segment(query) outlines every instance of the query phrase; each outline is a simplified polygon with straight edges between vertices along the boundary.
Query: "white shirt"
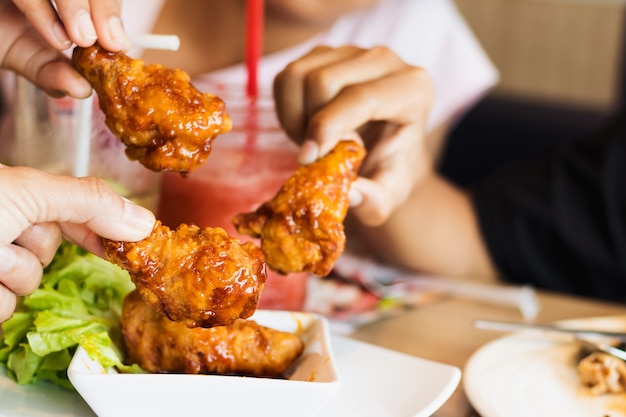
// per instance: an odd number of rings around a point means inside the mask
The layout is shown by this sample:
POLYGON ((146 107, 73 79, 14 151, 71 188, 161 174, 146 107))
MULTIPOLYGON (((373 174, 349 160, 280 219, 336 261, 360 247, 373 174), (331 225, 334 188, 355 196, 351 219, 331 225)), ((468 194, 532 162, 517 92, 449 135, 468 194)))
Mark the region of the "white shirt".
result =
MULTIPOLYGON (((258 70, 260 91, 270 91, 275 75, 289 63, 308 52, 316 45, 340 46, 345 45, 354 45, 366 48, 377 46, 385 46, 391 49, 409 64, 421 67, 428 71, 435 85, 436 96, 429 120, 429 127, 433 128, 445 121, 454 121, 498 82, 498 73, 451 0, 381 0, 375 6, 340 17, 329 30, 304 43, 279 52, 264 56, 258 70)), ((138 34, 151 32, 165 0, 128 0, 123 3, 122 15, 129 34, 138 34)), ((194 83, 200 90, 205 82, 245 86, 247 75, 245 65, 242 64, 194 77, 194 83)))
MULTIPOLYGON (((260 91, 270 92, 274 77, 290 62, 300 57, 317 45, 339 46, 348 44, 363 47, 385 46, 393 50, 408 63, 426 69, 432 78, 436 89, 435 100, 428 123, 428 128, 434 128, 446 121, 453 122, 498 82, 498 73, 451 0, 381 0, 372 7, 346 15, 338 19, 329 30, 299 45, 262 57, 258 73, 260 91)), ((125 0, 122 7, 122 17, 128 34, 151 33, 166 0, 125 0)), ((198 76, 192 81, 199 90, 206 90, 207 83, 246 86, 246 66, 241 64, 198 76)), ((13 106, 9 105, 8 111, 0 122, 0 162, 12 162, 14 151, 12 112, 13 106)), ((0 80, 5 103, 15 103, 13 76, 5 72, 0 80)), ((129 56, 139 57, 141 51, 130 49, 129 56)))

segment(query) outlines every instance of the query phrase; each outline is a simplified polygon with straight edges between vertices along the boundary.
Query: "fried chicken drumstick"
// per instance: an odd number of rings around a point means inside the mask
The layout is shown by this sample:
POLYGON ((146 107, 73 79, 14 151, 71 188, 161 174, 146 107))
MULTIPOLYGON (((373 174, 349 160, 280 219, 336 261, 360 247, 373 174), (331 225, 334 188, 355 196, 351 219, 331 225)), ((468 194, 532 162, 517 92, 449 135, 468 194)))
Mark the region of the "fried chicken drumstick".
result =
POLYGON ((88 80, 97 93, 100 106, 105 115, 106 125, 126 146, 126 153, 129 159, 138 161, 153 171, 172 170, 185 175, 203 164, 211 152, 212 142, 217 135, 228 132, 232 125, 223 101, 215 95, 200 92, 191 84, 188 74, 178 69, 170 69, 158 64, 144 65, 143 60, 133 59, 124 54, 108 52, 97 45, 86 48, 76 47, 73 52, 73 63, 78 72, 88 80))
POLYGON ((355 180, 365 154, 364 147, 353 141, 342 141, 327 155, 308 165, 299 167, 293 176, 286 181, 273 199, 261 205, 255 212, 238 214, 233 220, 236 230, 240 233, 261 239, 261 247, 269 267, 281 273, 309 271, 319 276, 326 276, 331 270, 336 260, 344 251, 346 238, 343 224, 349 205, 348 194, 351 183, 355 180))
POLYGON ((262 251, 252 241, 240 244, 239 240, 231 237, 222 228, 200 228, 194 225, 182 224, 174 231, 157 221, 150 237, 138 242, 123 242, 103 240, 108 259, 128 271, 132 280, 146 303, 172 320, 181 322, 190 327, 207 327, 232 324, 236 319, 250 317, 256 309, 266 278, 266 268, 262 251))
POLYGON ((301 354, 304 347, 303 341, 297 335, 261 326, 251 320, 238 319, 231 326, 220 326, 209 328, 189 328, 178 322, 173 322, 145 304, 137 291, 133 291, 125 298, 121 320, 121 328, 126 354, 127 362, 138 365, 146 371, 155 373, 162 372, 201 374, 239 375, 263 377, 280 377, 301 354))

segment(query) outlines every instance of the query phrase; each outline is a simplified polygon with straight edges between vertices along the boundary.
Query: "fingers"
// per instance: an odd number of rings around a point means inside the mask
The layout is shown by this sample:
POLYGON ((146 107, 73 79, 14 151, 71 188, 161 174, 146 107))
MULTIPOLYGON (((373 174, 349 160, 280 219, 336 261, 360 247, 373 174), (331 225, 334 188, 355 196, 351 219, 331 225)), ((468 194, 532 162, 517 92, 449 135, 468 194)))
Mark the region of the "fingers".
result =
POLYGON ((17 305, 17 298, 16 294, 11 291, 7 288, 0 284, 0 323, 9 319, 15 310, 17 305))
POLYGON ((17 295, 24 295, 33 292, 39 285, 43 274, 42 265, 34 254, 28 250, 15 245, 10 244, 0 247, 0 283, 7 289, 17 295))
POLYGON ((42 63, 35 76, 29 76, 28 78, 39 86, 50 95, 54 97, 61 97, 67 95, 80 99, 89 97, 92 93, 92 88, 88 81, 79 74, 65 57, 60 58, 62 59, 42 63))
POLYGON ((17 295, 25 295, 35 290, 39 285, 43 272, 43 267, 51 261, 62 239, 62 232, 67 232, 70 239, 88 249, 93 249, 102 257, 103 253, 100 236, 115 240, 135 241, 148 237, 156 220, 151 212, 120 197, 102 180, 91 178, 78 178, 49 174, 31 168, 0 166, 0 221, 0 318, 0 322, 9 317, 15 309, 17 295))
POLYGON ((41 265, 46 266, 51 262, 62 239, 61 227, 56 223, 40 223, 33 225, 24 231, 14 242, 17 245, 30 251, 38 260, 41 265))
POLYGON ((15 310, 17 303, 17 296, 29 294, 37 289, 41 281, 43 273, 42 265, 34 254, 28 250, 15 245, 9 244, 10 245, 0 246, 0 322, 4 321, 9 318, 15 310))
POLYGON ((133 241, 141 240, 150 234, 155 221, 154 216, 151 212, 120 197, 104 181, 93 178, 78 178, 48 174, 30 168, 16 167, 0 169, 0 182, 5 185, 0 192, 0 228, 3 232, 1 245, 11 243, 32 225, 49 222, 82 224, 95 234, 114 240, 133 241))
POLYGON ((340 91, 349 86, 368 82, 398 71, 407 66, 397 56, 388 49, 383 47, 362 50, 354 47, 349 47, 348 51, 344 51, 343 48, 334 50, 325 54, 326 61, 333 58, 333 62, 329 62, 324 65, 319 65, 317 69, 309 73, 305 80, 306 98, 306 112, 309 117, 340 93, 340 91))
POLYGON ((62 223, 61 226, 63 236, 70 242, 82 247, 92 253, 102 258, 105 258, 105 250, 100 235, 95 233, 84 224, 62 223))
POLYGON ((4 0, 0 0, 0 26, 3 32, 0 38, 0 61, 3 68, 11 69, 24 76, 33 82, 41 86, 45 91, 54 96, 60 96, 68 94, 78 98, 83 98, 91 95, 91 85, 75 71, 68 58, 58 51, 48 45, 30 24, 12 2, 4 0))
MULTIPOLYGON (((13 0, 13 4, 20 10, 32 25, 41 35, 46 42, 58 50, 64 50, 69 48, 72 43, 52 4, 49 0, 13 0)), ((17 20, 17 17, 12 18, 17 20)))
MULTIPOLYGON (((299 60, 291 64, 275 78, 274 93, 279 120, 289 135, 296 141, 315 140, 320 156, 332 149, 340 138, 373 120, 383 120, 396 123, 422 123, 430 109, 434 94, 431 79, 423 69, 407 65, 389 49, 382 47, 367 50, 355 47, 317 48, 299 60)), ((315 156, 305 143, 300 162, 307 163, 305 152, 310 158, 315 156)))
POLYGON ((92 45, 97 41, 104 48, 111 51, 119 51, 127 49, 130 44, 120 17, 121 9, 120 0, 73 0, 57 1, 59 13, 64 22, 71 39, 78 45, 83 47, 92 45))
POLYGON ((391 213, 407 199, 418 181, 428 172, 432 169, 432 161, 413 144, 422 141, 423 133, 414 125, 407 125, 388 132, 383 140, 371 148, 360 172, 360 176, 352 185, 350 194, 351 212, 364 224, 370 226, 379 226, 387 220, 391 213))
POLYGON ((362 222, 372 226, 381 224, 405 200, 420 176, 432 166, 424 151, 424 135, 427 119, 434 100, 434 89, 431 78, 423 69, 406 64, 390 49, 383 47, 365 49, 350 46, 336 48, 320 47, 288 66, 275 78, 274 95, 279 120, 291 138, 302 144, 299 157, 300 163, 307 164, 328 153, 342 139, 358 135, 366 146, 368 154, 359 173, 360 177, 354 184, 351 191, 351 210, 362 222))
POLYGON ((72 42, 83 47, 91 46, 97 41, 106 49, 113 51, 127 50, 129 43, 120 18, 120 0, 56 0, 58 12, 53 8, 49 0, 14 0, 15 4, 49 44, 61 50, 69 48, 72 42))
POLYGON ((312 86, 306 81, 311 72, 339 60, 349 58, 360 52, 360 48, 352 47, 344 47, 340 51, 327 47, 317 47, 300 59, 291 63, 274 78, 274 96, 278 117, 287 134, 295 140, 301 142, 305 131, 308 114, 307 109, 315 106, 308 103, 308 95, 312 86))
POLYGON ((68 94, 76 98, 84 98, 89 96, 92 91, 90 84, 75 71, 68 58, 57 51, 48 47, 33 31, 23 33, 24 35, 13 43, 11 48, 6 52, 5 67, 14 70, 42 88, 49 94, 55 97, 59 97, 68 94))
POLYGON ((402 126, 412 124, 424 127, 433 100, 433 96, 429 76, 420 68, 408 67, 391 74, 365 82, 346 86, 322 108, 311 116, 305 135, 307 140, 313 140, 317 142, 321 156, 329 152, 336 144, 338 139, 372 121, 384 121, 402 126))

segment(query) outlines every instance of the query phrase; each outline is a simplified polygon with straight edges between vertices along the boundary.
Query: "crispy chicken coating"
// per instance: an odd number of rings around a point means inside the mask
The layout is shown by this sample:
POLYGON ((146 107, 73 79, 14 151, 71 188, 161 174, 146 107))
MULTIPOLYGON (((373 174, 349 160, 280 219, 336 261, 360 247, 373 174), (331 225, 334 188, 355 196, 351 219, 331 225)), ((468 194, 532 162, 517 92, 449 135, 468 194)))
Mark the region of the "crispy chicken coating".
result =
POLYGON ((190 329, 179 322, 173 322, 145 304, 136 290, 125 298, 121 320, 121 328, 128 364, 137 364, 146 371, 155 373, 164 372, 199 374, 241 375, 263 377, 280 377, 302 353, 304 345, 300 337, 296 335, 261 326, 251 320, 238 319, 232 325, 190 329))
POLYGON ((623 393, 626 389, 626 362, 618 358, 602 352, 593 352, 581 360, 578 365, 577 370, 580 382, 583 386, 587 387, 592 395, 597 395, 623 393))
POLYGON ((103 240, 108 259, 128 271, 132 280, 146 303, 172 320, 180 321, 189 327, 207 327, 231 324, 237 319, 250 317, 257 308, 258 301, 266 279, 266 270, 264 257, 260 249, 251 242, 240 244, 239 240, 230 236, 221 228, 200 228, 194 225, 181 224, 175 231, 157 221, 150 236, 140 242, 123 242, 103 240))
POLYGON ((331 270, 336 260, 344 251, 346 238, 343 224, 349 205, 348 194, 351 183, 355 180, 365 154, 364 147, 353 141, 342 141, 327 155, 308 165, 299 167, 293 176, 286 181, 273 199, 263 204, 254 212, 239 214, 232 220, 238 232, 261 239, 261 247, 269 267, 281 273, 309 271, 319 276, 326 276, 331 270))
POLYGON ((211 152, 212 142, 217 135, 228 132, 232 126, 231 120, 225 109, 224 102, 215 95, 200 92, 191 84, 189 75, 178 69, 170 69, 158 64, 146 65, 140 59, 132 59, 125 54, 108 52, 97 45, 86 48, 76 47, 73 52, 73 63, 78 72, 88 80, 97 93, 100 106, 106 117, 106 125, 126 146, 126 153, 129 159, 138 161, 153 171, 172 170, 185 175, 203 164, 211 152))

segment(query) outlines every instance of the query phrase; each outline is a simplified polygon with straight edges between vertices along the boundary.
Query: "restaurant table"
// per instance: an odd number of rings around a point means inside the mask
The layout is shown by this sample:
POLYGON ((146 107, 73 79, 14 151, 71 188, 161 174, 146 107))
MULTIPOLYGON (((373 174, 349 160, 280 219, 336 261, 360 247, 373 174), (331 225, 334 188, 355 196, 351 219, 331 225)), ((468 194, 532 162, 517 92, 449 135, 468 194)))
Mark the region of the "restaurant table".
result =
MULTIPOLYGON (((462 370, 470 356, 483 345, 504 335, 505 333, 473 328, 472 321, 476 319, 488 319, 518 321, 522 320, 520 311, 515 308, 458 297, 446 297, 430 304, 406 311, 396 316, 363 327, 350 334, 352 338, 422 358, 456 366, 462 370)), ((617 304, 591 299, 540 291, 537 294, 540 305, 540 310, 535 322, 547 323, 562 320, 601 316, 626 315, 626 304, 617 304)), ((439 417, 478 417, 465 396, 461 382, 451 397, 433 416, 439 417)))

